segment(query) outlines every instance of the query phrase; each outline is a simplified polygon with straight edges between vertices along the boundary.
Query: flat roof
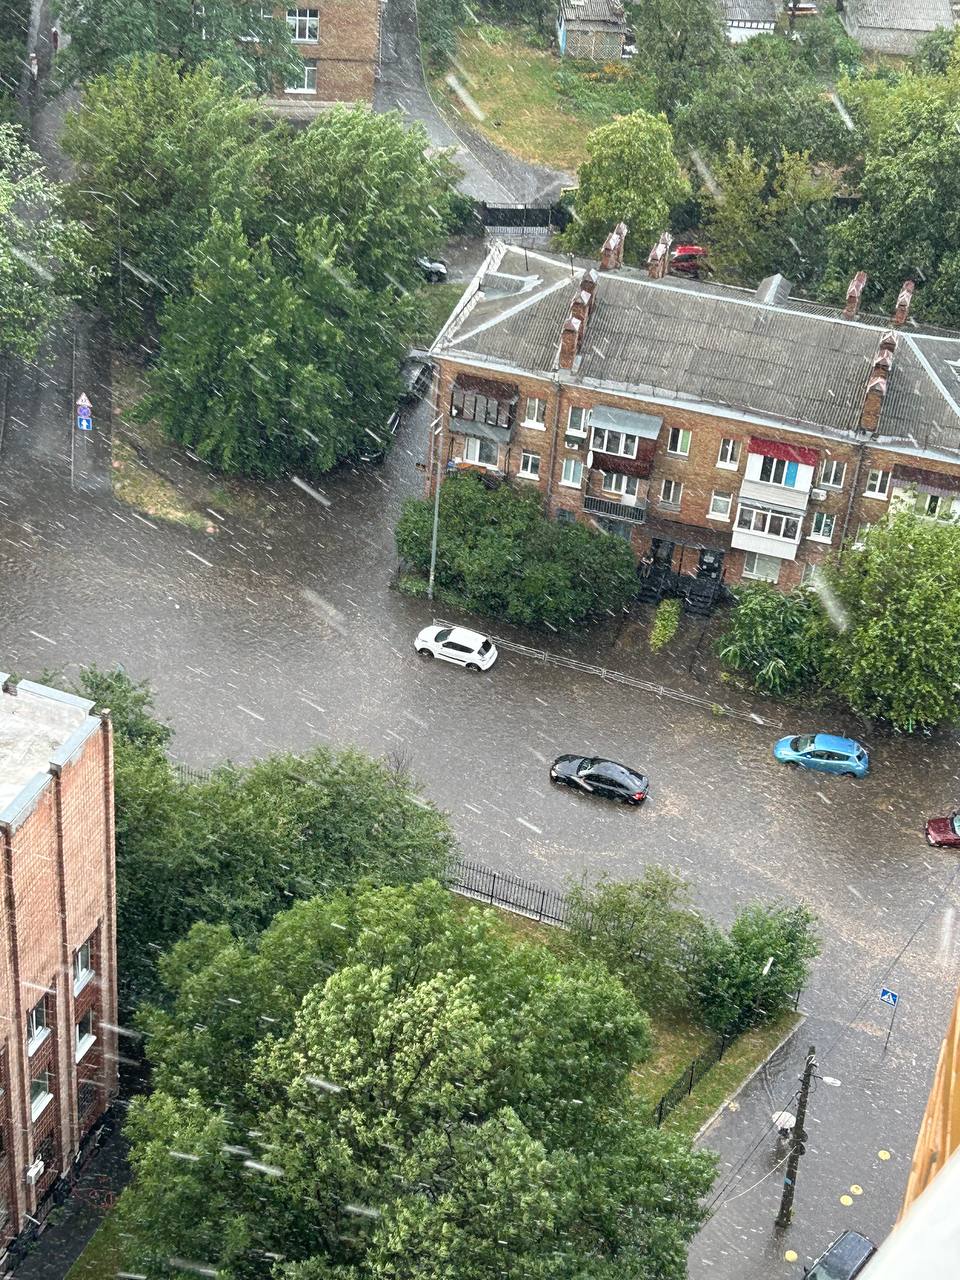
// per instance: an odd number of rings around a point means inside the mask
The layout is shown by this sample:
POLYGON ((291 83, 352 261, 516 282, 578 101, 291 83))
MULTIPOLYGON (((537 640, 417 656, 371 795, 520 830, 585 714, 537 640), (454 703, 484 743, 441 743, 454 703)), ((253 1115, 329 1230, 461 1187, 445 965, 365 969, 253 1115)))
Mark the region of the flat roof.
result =
MULTIPOLYGON (((20 681, 15 692, 0 691, 0 819, 5 821, 19 811, 21 795, 25 806, 36 788, 37 775, 47 774, 54 759, 75 736, 97 727, 99 721, 89 715, 93 702, 62 691, 28 681, 20 681)), ((8 677, 0 672, 0 684, 5 685, 8 677)))

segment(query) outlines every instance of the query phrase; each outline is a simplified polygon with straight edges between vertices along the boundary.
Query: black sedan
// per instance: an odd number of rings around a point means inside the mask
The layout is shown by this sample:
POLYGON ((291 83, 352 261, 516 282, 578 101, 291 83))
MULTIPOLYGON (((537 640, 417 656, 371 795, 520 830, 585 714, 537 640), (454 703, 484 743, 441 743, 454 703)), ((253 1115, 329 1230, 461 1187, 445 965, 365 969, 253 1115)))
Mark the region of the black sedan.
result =
POLYGON ((648 797, 649 779, 637 771, 611 760, 574 755, 562 755, 553 762, 550 771, 550 780, 556 784, 569 786, 581 791, 630 804, 639 805, 648 797))

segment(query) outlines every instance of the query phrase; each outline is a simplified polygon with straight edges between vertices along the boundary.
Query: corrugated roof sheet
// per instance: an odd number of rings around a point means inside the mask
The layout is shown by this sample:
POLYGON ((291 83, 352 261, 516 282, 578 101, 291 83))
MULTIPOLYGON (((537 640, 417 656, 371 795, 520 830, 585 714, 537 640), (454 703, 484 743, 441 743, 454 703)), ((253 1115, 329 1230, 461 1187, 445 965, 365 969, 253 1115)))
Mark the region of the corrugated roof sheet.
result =
POLYGON ((725 20, 729 22, 741 22, 775 24, 779 13, 783 7, 780 0, 722 0, 725 20))
POLYGON ((624 6, 616 0, 561 0, 560 7, 566 24, 573 22, 608 25, 620 28, 626 27, 624 6))
POLYGON ((952 28, 955 24, 951 0, 848 0, 852 15, 860 26, 894 30, 929 32, 937 27, 952 28))

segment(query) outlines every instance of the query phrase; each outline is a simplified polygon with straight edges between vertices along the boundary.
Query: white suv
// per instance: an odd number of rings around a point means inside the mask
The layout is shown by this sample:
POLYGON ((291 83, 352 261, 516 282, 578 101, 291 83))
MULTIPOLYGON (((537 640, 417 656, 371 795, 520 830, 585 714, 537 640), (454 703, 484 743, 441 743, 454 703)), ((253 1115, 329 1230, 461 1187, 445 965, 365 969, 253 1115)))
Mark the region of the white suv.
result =
POLYGON ((492 667, 498 656, 497 649, 489 637, 464 628, 434 625, 423 629, 416 638, 415 647, 418 654, 425 659, 439 658, 463 666, 472 671, 484 671, 492 667))

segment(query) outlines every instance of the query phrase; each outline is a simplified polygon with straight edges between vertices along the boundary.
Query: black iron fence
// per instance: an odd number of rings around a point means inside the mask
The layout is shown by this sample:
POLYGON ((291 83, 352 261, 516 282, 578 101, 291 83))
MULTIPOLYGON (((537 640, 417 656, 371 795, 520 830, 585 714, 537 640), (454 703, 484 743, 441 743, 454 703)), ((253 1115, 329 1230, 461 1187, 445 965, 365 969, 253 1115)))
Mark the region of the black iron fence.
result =
POLYGON ((699 1055, 691 1061, 682 1073, 662 1096, 651 1112, 651 1117, 658 1128, 666 1117, 687 1097, 691 1094, 694 1087, 722 1058, 729 1045, 737 1038, 737 1034, 725 1032, 715 1037, 714 1041, 699 1055))
POLYGON ((462 896, 502 907, 537 921, 563 927, 567 924, 570 912, 569 905, 563 893, 523 879, 510 873, 498 872, 481 864, 455 857, 448 863, 446 878, 447 887, 462 896))
POLYGON ((544 229, 550 231, 562 231, 570 223, 572 215, 568 207, 559 203, 547 205, 494 205, 484 202, 479 202, 478 209, 480 220, 486 229, 499 228, 518 230, 529 229, 544 229))

